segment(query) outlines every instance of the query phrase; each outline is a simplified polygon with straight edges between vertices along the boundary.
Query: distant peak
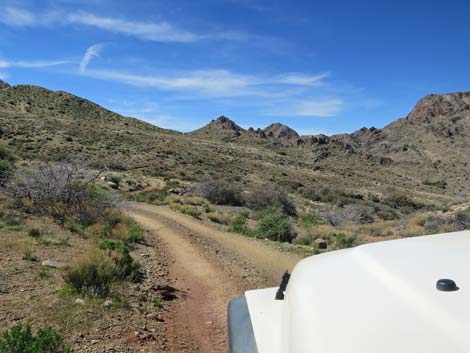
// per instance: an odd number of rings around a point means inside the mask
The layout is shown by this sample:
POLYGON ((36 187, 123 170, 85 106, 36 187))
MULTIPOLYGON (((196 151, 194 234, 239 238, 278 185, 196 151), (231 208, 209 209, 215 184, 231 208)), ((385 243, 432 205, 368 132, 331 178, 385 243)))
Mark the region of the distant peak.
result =
POLYGON ((0 89, 2 89, 10 87, 11 86, 7 83, 1 80, 0 81, 0 89))
POLYGON ((208 125, 220 128, 226 130, 242 131, 243 129, 239 126, 233 121, 229 118, 225 116, 221 116, 215 120, 212 120, 210 124, 208 125))
POLYGON ((408 121, 430 121, 432 118, 440 116, 451 116, 465 111, 470 112, 470 92, 455 92, 457 93, 439 94, 433 94, 426 96, 419 101, 407 118, 408 121))
POLYGON ((275 123, 268 126, 264 129, 263 130, 266 136, 272 138, 276 140, 283 141, 294 138, 299 138, 299 136, 297 132, 291 128, 283 124, 279 123, 275 123))

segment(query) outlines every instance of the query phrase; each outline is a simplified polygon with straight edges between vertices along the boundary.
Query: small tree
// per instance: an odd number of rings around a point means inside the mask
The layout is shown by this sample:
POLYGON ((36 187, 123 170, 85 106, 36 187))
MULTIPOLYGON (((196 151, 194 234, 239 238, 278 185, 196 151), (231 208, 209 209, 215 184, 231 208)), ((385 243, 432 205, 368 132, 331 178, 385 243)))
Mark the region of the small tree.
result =
POLYGON ((266 238, 273 241, 284 242, 291 242, 294 237, 294 233, 291 218, 285 214, 278 208, 272 208, 263 212, 263 213, 257 225, 256 230, 257 237, 262 238, 266 238))
POLYGON ((91 224, 104 216, 108 209, 117 205, 117 199, 108 192, 95 186, 95 182, 99 177, 102 171, 92 172, 77 164, 73 163, 41 164, 25 169, 18 170, 10 179, 6 186, 6 190, 14 197, 19 206, 35 214, 52 216, 63 223, 70 218, 85 225, 91 224))

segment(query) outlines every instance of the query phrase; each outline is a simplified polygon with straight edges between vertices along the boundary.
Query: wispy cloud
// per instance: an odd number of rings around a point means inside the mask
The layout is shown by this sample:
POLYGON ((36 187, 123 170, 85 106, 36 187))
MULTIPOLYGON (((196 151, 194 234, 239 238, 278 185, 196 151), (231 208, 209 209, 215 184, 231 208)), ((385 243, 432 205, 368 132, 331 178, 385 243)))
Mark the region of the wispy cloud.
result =
POLYGON ((171 75, 146 75, 110 70, 87 70, 85 74, 91 77, 118 82, 134 86, 155 88, 162 91, 169 91, 179 94, 171 96, 177 99, 206 99, 246 97, 246 101, 242 103, 237 99, 236 104, 250 105, 262 110, 265 115, 284 117, 331 117, 336 115, 343 109, 344 103, 341 98, 332 96, 324 97, 317 97, 323 92, 322 87, 327 85, 326 80, 330 73, 324 73, 317 75, 308 75, 299 73, 293 74, 283 74, 270 76, 238 74, 227 70, 201 70, 182 72, 171 75), (316 96, 312 96, 312 92, 317 92, 316 96))
POLYGON ((166 22, 161 22, 157 23, 132 21, 116 18, 98 16, 90 13, 83 12, 67 15, 67 21, 70 23, 79 24, 94 27, 111 32, 135 37, 140 39, 161 42, 193 42, 202 39, 202 37, 196 34, 178 29, 166 22))
POLYGON ((247 37, 245 34, 232 31, 207 34, 200 34, 181 29, 165 21, 156 22, 138 21, 134 21, 123 18, 109 17, 82 11, 68 12, 57 10, 35 13, 24 8, 12 7, 0 7, 0 23, 10 26, 17 27, 41 27, 57 25, 78 25, 96 28, 102 30, 148 41, 163 42, 177 42, 184 43, 195 42, 203 40, 241 40, 247 37))
POLYGON ((7 7, 2 9, 0 13, 0 22, 4 23, 4 24, 16 27, 23 27, 32 26, 37 24, 37 20, 35 15, 29 11, 17 8, 7 7))
POLYGON ((99 56, 103 46, 102 44, 96 44, 94 45, 89 47, 84 54, 80 63, 80 72, 84 73, 88 65, 93 58, 99 56))
POLYGON ((244 96, 274 98, 283 97, 290 92, 284 88, 276 87, 280 85, 305 86, 320 85, 327 76, 327 74, 315 75, 317 76, 298 75, 294 76, 287 74, 276 76, 247 75, 239 74, 226 70, 200 70, 184 72, 172 75, 143 75, 111 70, 88 70, 88 74, 92 77, 120 82, 125 84, 142 87, 153 87, 163 90, 191 92, 200 95, 215 97, 229 97, 244 96))
POLYGON ((0 78, 1 80, 5 80, 10 76, 6 73, 0 72, 0 78))
POLYGON ((12 68, 16 67, 19 68, 42 68, 56 66, 69 64, 73 63, 73 61, 65 60, 50 60, 28 61, 10 61, 0 60, 0 68, 12 68))
POLYGON ((294 85, 317 86, 324 84, 324 79, 328 77, 331 73, 324 73, 314 76, 307 75, 300 73, 294 73, 292 74, 288 74, 284 76, 279 79, 279 83, 291 84, 294 85))
POLYGON ((337 115, 342 110, 344 103, 342 99, 336 97, 330 98, 332 97, 323 98, 325 97, 314 97, 310 98, 306 98, 299 100, 293 100, 285 104, 281 105, 283 108, 278 108, 268 111, 268 114, 273 116, 298 117, 331 117, 337 115))

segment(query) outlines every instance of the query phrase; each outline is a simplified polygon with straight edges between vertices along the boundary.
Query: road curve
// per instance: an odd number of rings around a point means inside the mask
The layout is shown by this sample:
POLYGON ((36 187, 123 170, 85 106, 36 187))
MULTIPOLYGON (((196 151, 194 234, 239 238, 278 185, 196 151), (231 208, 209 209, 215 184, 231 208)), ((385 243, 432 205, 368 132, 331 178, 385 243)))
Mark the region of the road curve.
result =
POLYGON ((257 240, 222 231, 210 225, 174 211, 166 207, 135 203, 127 211, 153 235, 159 237, 166 256, 170 258, 170 284, 181 290, 180 300, 173 304, 165 324, 168 343, 168 352, 189 352, 226 353, 226 306, 230 299, 242 294, 245 290, 264 287, 277 286, 284 271, 291 268, 300 260, 300 256, 281 252, 257 240))

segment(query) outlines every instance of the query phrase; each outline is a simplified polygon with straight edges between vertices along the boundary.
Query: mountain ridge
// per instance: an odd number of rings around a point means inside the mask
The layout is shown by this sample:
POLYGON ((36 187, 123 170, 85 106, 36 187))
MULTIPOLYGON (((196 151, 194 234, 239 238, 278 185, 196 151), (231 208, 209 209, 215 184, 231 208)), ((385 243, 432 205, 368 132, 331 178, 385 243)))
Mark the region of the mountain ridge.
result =
POLYGON ((85 99, 65 92, 48 90, 37 86, 19 85, 0 90, 0 143, 7 145, 24 159, 60 160, 72 156, 98 166, 104 163, 123 170, 138 170, 143 173, 197 180, 208 173, 221 176, 229 175, 250 185, 268 182, 278 184, 293 192, 306 193, 309 188, 334 188, 361 194, 365 197, 384 197, 392 188, 424 198, 444 198, 470 194, 469 172, 470 158, 470 109, 467 103, 469 93, 455 93, 427 96, 418 102, 409 115, 382 128, 362 128, 350 134, 300 136, 288 126, 278 123, 262 129, 245 129, 224 116, 193 132, 184 134, 160 128, 137 119, 121 116, 85 99), (447 181, 443 190, 432 185, 444 185, 443 180, 447 181))

